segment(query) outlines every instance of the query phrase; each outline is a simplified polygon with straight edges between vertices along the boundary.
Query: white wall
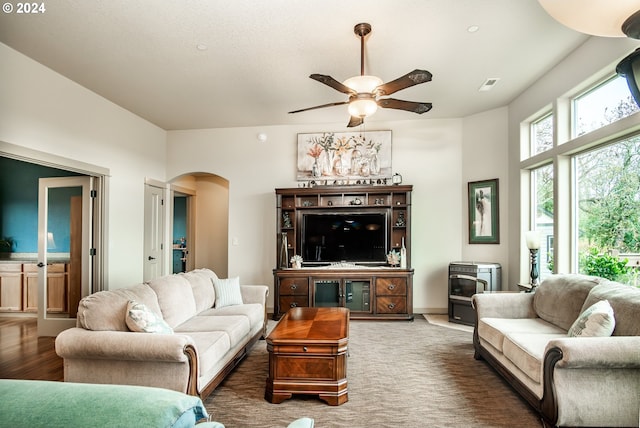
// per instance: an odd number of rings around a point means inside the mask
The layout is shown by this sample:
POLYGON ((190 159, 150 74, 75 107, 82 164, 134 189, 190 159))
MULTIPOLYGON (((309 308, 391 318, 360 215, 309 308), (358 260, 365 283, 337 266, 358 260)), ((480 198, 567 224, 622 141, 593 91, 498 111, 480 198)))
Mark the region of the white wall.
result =
MULTIPOLYGON (((193 172, 208 172, 229 180, 228 276, 240 275, 242 283, 263 283, 273 286, 272 270, 276 264, 275 225, 275 188, 296 186, 296 133, 345 130, 343 122, 321 125, 195 130, 166 132, 7 47, 0 44, 0 59, 3 65, 3 77, 0 81, 0 140, 108 168, 111 174, 109 202, 109 289, 126 286, 142 280, 143 223, 143 194, 145 177, 164 181, 193 172), (259 143, 255 135, 264 131, 268 136, 267 142, 259 143)), ((412 220, 412 261, 414 270, 414 311, 419 312, 447 312, 447 266, 452 261, 466 259, 509 263, 508 252, 513 240, 513 198, 518 194, 511 175, 507 176, 507 148, 517 143, 512 134, 506 139, 507 110, 502 108, 461 119, 424 119, 388 122, 369 122, 368 130, 392 130, 394 171, 401 173, 405 183, 414 185, 412 220), (501 245, 468 245, 467 182, 496 177, 500 179, 500 203, 501 245)))
POLYGON ((110 182, 108 224, 109 260, 108 271, 110 289, 130 285, 142 280, 143 238, 143 198, 145 177, 164 180, 166 160, 165 154, 166 132, 6 46, 0 43, 0 62, 2 66, 2 77, 0 81, 0 141, 52 154, 102 167, 110 171, 110 182))
POLYGON ((461 248, 462 260, 478 262, 496 262, 502 265, 502 288, 507 290, 510 283, 507 269, 508 257, 508 226, 513 219, 508 209, 510 183, 508 179, 508 136, 507 132, 508 114, 508 109, 503 107, 464 118, 462 158, 461 162, 462 182, 459 191, 462 202, 462 209, 464 213, 461 224, 462 233, 461 248), (500 225, 499 244, 469 244, 468 201, 468 182, 488 180, 498 178, 499 227, 500 225))
POLYGON ((620 60, 640 46, 638 40, 623 38, 608 38, 592 37, 532 85, 509 105, 508 136, 509 140, 508 151, 508 174, 509 188, 508 211, 511 219, 507 229, 508 239, 507 243, 508 253, 508 276, 515 282, 528 282, 528 274, 526 270, 528 253, 525 246, 520 242, 528 226, 520 224, 521 209, 520 204, 520 124, 542 109, 552 104, 556 98, 563 96, 577 87, 614 73, 616 65, 620 60))
MULTIPOLYGON (((297 133, 328 131, 344 131, 344 123, 323 125, 168 131, 168 178, 175 177, 193 171, 208 172, 229 179, 229 276, 240 276, 242 283, 263 283, 273 287, 272 271, 276 264, 275 187, 295 187, 297 133), (256 136, 261 131, 268 135, 267 143, 258 142, 256 136)), ((460 244, 463 238, 462 219, 466 217, 460 194, 462 183, 460 168, 462 145, 462 119, 434 120, 423 119, 369 124, 369 130, 392 130, 392 148, 393 169, 403 175, 404 183, 414 185, 412 217, 412 263, 415 270, 414 283, 414 311, 419 312, 432 311, 445 312, 447 307, 447 268, 449 261, 461 259, 460 244)), ((271 292, 270 308, 274 299, 271 292)))

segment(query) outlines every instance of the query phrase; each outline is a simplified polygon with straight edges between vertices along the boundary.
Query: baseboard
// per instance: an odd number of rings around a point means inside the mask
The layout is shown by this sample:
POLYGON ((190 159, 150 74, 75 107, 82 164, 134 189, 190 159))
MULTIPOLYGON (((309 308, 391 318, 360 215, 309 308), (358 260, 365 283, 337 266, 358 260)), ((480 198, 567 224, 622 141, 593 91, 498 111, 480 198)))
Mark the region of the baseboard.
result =
POLYGON ((426 314, 443 315, 447 315, 448 313, 448 308, 414 308, 414 314, 426 314))

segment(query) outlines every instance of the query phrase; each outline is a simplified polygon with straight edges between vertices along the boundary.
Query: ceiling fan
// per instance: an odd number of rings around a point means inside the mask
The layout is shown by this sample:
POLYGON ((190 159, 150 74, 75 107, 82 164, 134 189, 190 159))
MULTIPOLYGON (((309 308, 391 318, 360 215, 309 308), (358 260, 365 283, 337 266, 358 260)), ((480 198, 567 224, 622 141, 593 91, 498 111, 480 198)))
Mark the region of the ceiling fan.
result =
POLYGON ((425 70, 416 69, 407 74, 385 84, 379 77, 364 75, 364 39, 371 31, 371 25, 367 23, 359 23, 354 28, 354 33, 361 38, 361 74, 350 78, 341 83, 329 75, 313 74, 308 77, 327 85, 338 91, 348 95, 348 101, 330 103, 292 111, 288 113, 297 113, 310 110, 333 106, 349 104, 348 110, 351 116, 347 127, 359 126, 364 122, 364 118, 373 114, 379 107, 403 110, 421 114, 429 111, 432 107, 431 103, 407 101, 391 98, 382 98, 406 88, 432 80, 432 74, 425 70))

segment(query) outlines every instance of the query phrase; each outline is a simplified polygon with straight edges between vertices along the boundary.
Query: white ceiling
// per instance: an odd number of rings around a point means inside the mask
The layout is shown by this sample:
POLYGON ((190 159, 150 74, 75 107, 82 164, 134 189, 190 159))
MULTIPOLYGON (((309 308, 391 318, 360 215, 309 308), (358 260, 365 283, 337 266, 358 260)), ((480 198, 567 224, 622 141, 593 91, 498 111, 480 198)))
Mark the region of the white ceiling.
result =
POLYGON ((432 72, 434 81, 396 92, 394 98, 433 103, 433 109, 424 115, 382 108, 366 122, 423 118, 453 118, 462 117, 505 105, 589 37, 566 28, 549 17, 536 0, 200 0, 45 0, 46 12, 39 14, 0 13, 0 41, 166 130, 301 124, 349 121, 345 105, 289 115, 288 111, 347 99, 345 95, 307 77, 312 73, 327 74, 340 81, 360 73, 360 41, 353 31, 354 24, 368 21, 374 29, 366 40, 366 72, 388 82, 418 67, 432 72), (501 78, 490 92, 477 91, 487 78, 501 78), (473 24, 480 28, 473 34, 466 30, 473 24), (199 43, 208 49, 198 50, 199 43))

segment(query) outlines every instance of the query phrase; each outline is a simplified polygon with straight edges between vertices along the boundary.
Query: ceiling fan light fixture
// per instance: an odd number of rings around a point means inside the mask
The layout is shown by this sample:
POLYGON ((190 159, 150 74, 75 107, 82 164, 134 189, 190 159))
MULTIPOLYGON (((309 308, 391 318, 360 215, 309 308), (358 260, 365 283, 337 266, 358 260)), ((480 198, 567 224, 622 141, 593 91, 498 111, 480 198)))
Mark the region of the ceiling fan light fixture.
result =
POLYGON ((356 117, 362 118, 370 116, 374 114, 377 110, 378 106, 376 102, 371 98, 356 98, 349 102, 348 111, 351 116, 356 117))
POLYGON ((360 75, 349 78, 342 83, 357 93, 373 93, 375 89, 379 86, 383 84, 383 81, 379 78, 375 76, 365 75, 360 75))

